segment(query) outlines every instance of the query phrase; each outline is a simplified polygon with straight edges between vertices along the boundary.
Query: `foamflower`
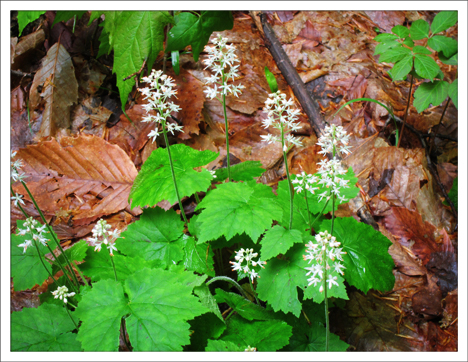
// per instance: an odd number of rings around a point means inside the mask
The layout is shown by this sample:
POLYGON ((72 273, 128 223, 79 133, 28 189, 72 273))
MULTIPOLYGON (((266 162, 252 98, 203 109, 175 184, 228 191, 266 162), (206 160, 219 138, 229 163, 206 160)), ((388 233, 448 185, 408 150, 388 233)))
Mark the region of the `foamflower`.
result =
POLYGON ((291 99, 287 100, 285 94, 279 91, 271 94, 265 102, 264 112, 265 110, 267 113, 267 118, 262 121, 264 129, 265 128, 273 127, 281 131, 281 136, 271 135, 273 134, 261 135, 262 140, 268 143, 279 142, 282 144, 284 153, 288 150, 291 145, 302 146, 301 141, 292 135, 291 132, 295 132, 303 127, 296 122, 300 113, 298 109, 294 107, 294 103, 291 99))
POLYGON ((253 249, 245 249, 241 248, 240 250, 236 252, 235 258, 236 262, 229 261, 233 266, 233 271, 238 271, 239 276, 243 277, 243 275, 247 275, 253 282, 254 278, 258 277, 258 274, 254 267, 260 266, 258 267, 264 268, 265 263, 267 262, 261 261, 259 257, 257 261, 253 259, 258 257, 258 255, 253 249))
POLYGON ((308 270, 306 276, 311 275, 308 281, 308 286, 315 286, 320 285, 320 292, 323 292, 323 285, 324 275, 327 274, 326 282, 330 290, 334 285, 339 286, 337 274, 344 275, 343 271, 345 268, 341 262, 343 261, 342 255, 347 254, 339 247, 341 242, 337 242, 335 237, 329 234, 327 231, 315 235, 316 244, 311 241, 306 245, 306 250, 307 254, 303 258, 313 265, 304 269, 308 270))
POLYGON ((57 290, 52 292, 50 292, 54 295, 54 299, 58 299, 63 300, 63 301, 66 305, 68 301, 67 298, 67 297, 71 297, 75 295, 75 292, 68 293, 68 288, 65 286, 59 286, 57 290))
POLYGON ((138 89, 149 103, 142 106, 147 111, 148 115, 142 119, 142 122, 156 122, 156 129, 150 132, 148 136, 154 142, 159 135, 158 126, 160 123, 164 129, 172 134, 176 131, 183 132, 183 126, 180 126, 174 123, 167 122, 167 118, 171 116, 171 113, 180 111, 182 109, 168 99, 176 96, 177 91, 173 89, 175 86, 174 79, 160 71, 153 70, 149 77, 142 77, 143 81, 149 84, 149 87, 138 89), (152 110, 156 111, 156 115, 149 114, 152 110))
POLYGON ((225 96, 231 94, 237 97, 241 94, 241 90, 245 88, 242 84, 236 85, 227 83, 230 78, 233 81, 239 76, 238 71, 239 65, 235 65, 235 63, 239 63, 240 61, 235 53, 236 47, 231 44, 227 44, 227 38, 220 36, 211 40, 215 46, 211 47, 206 45, 205 50, 208 54, 208 57, 203 61, 206 65, 205 69, 209 68, 215 73, 205 78, 205 82, 206 86, 204 92, 209 99, 217 98, 220 95, 225 96))
POLYGON ((23 253, 26 253, 28 247, 33 246, 33 240, 40 242, 42 245, 47 246, 47 242, 50 240, 43 235, 49 232, 45 231, 46 225, 42 225, 36 220, 31 217, 26 219, 23 225, 24 229, 18 228, 17 236, 23 236, 29 233, 32 237, 31 241, 29 239, 18 245, 18 247, 23 247, 23 253))
POLYGON ((95 251, 100 251, 103 244, 107 245, 111 256, 113 256, 113 250, 117 250, 115 244, 115 240, 120 237, 120 232, 116 228, 114 231, 110 231, 111 227, 104 219, 100 219, 93 228, 92 232, 93 236, 90 240, 95 247, 95 251))

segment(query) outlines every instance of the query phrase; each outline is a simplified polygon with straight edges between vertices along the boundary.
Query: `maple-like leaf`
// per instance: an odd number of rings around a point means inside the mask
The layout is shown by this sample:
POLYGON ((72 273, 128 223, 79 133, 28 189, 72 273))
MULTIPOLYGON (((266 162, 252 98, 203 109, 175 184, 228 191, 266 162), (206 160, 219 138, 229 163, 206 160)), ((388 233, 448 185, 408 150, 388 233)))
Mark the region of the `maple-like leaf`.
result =
POLYGON ((272 229, 268 230, 261 241, 262 247, 261 252, 261 256, 263 260, 267 260, 280 254, 285 254, 288 249, 295 243, 303 243, 301 231, 293 229, 286 229, 279 225, 275 225, 272 229))
POLYGON ((238 315, 229 318, 228 327, 219 340, 234 342, 238 347, 246 349, 248 346, 255 347, 259 352, 276 351, 288 344, 289 339, 292 334, 292 327, 285 322, 280 320, 256 321, 249 321, 238 315))
MULTIPOLYGON (((235 181, 250 181, 257 177, 260 177, 265 171, 265 169, 261 167, 261 162, 257 161, 247 161, 237 164, 230 166, 231 174, 231 179, 235 181)), ((223 180, 227 179, 228 175, 227 168, 221 168, 216 170, 216 175, 219 180, 223 180)))
POLYGON ((138 221, 129 225, 126 231, 121 234, 121 238, 116 241, 120 252, 132 257, 140 257, 154 265, 159 265, 165 268, 169 265, 177 262, 183 259, 183 250, 184 244, 182 240, 184 225, 179 216, 174 210, 165 211, 158 207, 151 209, 146 209, 138 221))
POLYGON ((220 303, 224 302, 228 304, 231 308, 241 316, 246 319, 251 320, 268 320, 277 319, 273 313, 243 297, 238 294, 234 293, 227 292, 221 289, 216 289, 216 300, 220 303))
MULTIPOLYGON (((73 222, 75 226, 87 224, 105 215, 112 214, 124 209, 128 206, 127 200, 133 181, 137 174, 134 164, 120 147, 113 145, 98 137, 82 135, 78 137, 63 137, 58 143, 55 139, 28 146, 18 151, 16 157, 23 160, 24 165, 22 171, 27 175, 26 182, 38 205, 45 214, 54 216, 57 211, 73 209, 73 222)), ((29 199, 26 192, 21 184, 17 183, 12 186, 14 190, 29 199)), ((141 210, 137 209, 134 213, 138 214, 141 210)))
POLYGON ((11 315, 11 351, 48 352, 61 352, 82 351, 81 344, 76 338, 77 335, 70 332, 76 328, 62 305, 47 304, 43 304, 36 308, 25 308, 19 312, 13 312, 11 315))
MULTIPOLYGON (((135 180, 129 198, 133 207, 138 206, 153 206, 162 200, 166 200, 172 204, 178 201, 174 186, 167 149, 157 148, 151 155, 142 166, 141 170, 135 180)), ((207 190, 211 183, 213 177, 209 171, 203 169, 199 172, 193 169, 197 167, 203 166, 217 158, 218 154, 209 150, 201 151, 196 150, 183 144, 170 145, 170 149, 173 162, 175 176, 180 197, 190 196, 196 192, 203 192, 207 190)))
POLYGON ((307 284, 306 269, 307 263, 303 258, 305 251, 305 246, 302 244, 297 244, 290 249, 280 260, 276 258, 269 260, 264 269, 260 270, 257 289, 258 297, 270 304, 275 312, 280 310, 286 313, 291 312, 298 318, 301 310, 301 304, 298 298, 297 286, 304 289, 307 284))
POLYGON ((37 137, 55 136, 61 130, 67 130, 70 126, 70 106, 78 100, 78 83, 76 79, 74 66, 70 55, 60 43, 56 43, 48 51, 46 57, 42 60, 41 67, 37 72, 34 77, 30 92, 30 107, 33 109, 38 109, 40 105, 44 104, 44 110, 42 116, 41 130, 37 133, 37 137))
POLYGON ((205 350, 205 351, 210 352, 244 352, 247 347, 244 348, 240 347, 236 344, 234 342, 221 340, 208 340, 208 344, 205 350))
MULTIPOLYGON (((392 290, 395 282, 395 278, 393 274, 394 262, 388 251, 391 241, 378 231, 374 230, 372 226, 357 221, 351 217, 345 218, 335 218, 334 223, 333 234, 340 245, 347 254, 343 255, 343 263, 346 268, 344 271, 344 277, 348 283, 355 286, 366 294, 369 289, 376 289, 382 291, 392 290)), ((325 220, 320 224, 319 231, 325 231, 326 230, 331 231, 331 220, 325 220)))
MULTIPOLYGON (((299 335, 300 337, 294 341, 294 347, 293 351, 321 352, 326 351, 326 328, 320 323, 314 322, 305 330, 306 334, 299 335)), ((346 351, 349 346, 346 342, 342 341, 336 334, 330 333, 329 347, 328 351, 333 352, 341 352, 346 351)))
POLYGON ((130 340, 135 351, 181 351, 183 345, 190 343, 188 320, 205 313, 209 310, 202 306, 196 297, 191 294, 193 286, 183 284, 178 281, 177 275, 168 271, 143 269, 126 280, 125 289, 129 300, 128 305, 131 315, 127 319, 127 327, 130 340))
POLYGON ((201 224, 200 229, 199 242, 204 242, 210 240, 215 240, 224 235, 228 241, 236 235, 246 233, 255 243, 264 231, 271 226, 273 219, 277 220, 281 218, 282 212, 270 187, 252 181, 245 183, 227 183, 219 185, 206 196, 197 207, 196 210, 200 209, 204 209, 196 221, 201 224))

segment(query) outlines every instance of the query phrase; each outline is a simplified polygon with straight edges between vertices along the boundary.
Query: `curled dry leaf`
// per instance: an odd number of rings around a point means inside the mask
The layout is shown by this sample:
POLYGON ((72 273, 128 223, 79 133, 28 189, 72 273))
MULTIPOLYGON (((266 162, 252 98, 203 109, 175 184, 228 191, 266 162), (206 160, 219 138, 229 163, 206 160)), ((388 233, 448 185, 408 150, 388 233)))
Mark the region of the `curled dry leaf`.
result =
MULTIPOLYGON (((137 174, 136 168, 129 158, 121 148, 111 144, 98 137, 82 135, 78 137, 64 137, 58 142, 54 139, 18 150, 17 157, 22 159, 24 164, 23 170, 27 176, 26 180, 28 187, 35 198, 42 211, 49 215, 53 215, 61 209, 68 210, 73 209, 73 226, 86 225, 103 216, 115 213, 126 208, 128 204, 127 200, 133 181, 137 174)), ((13 185, 14 191, 26 196, 26 192, 21 184, 17 183, 13 185)), ((136 210, 137 215, 142 210, 136 210)))
POLYGON ((33 33, 27 35, 23 37, 21 37, 20 41, 16 45, 12 56, 13 57, 11 66, 12 70, 25 69, 29 68, 25 64, 31 64, 31 55, 35 49, 43 45, 45 38, 45 33, 43 29, 39 29, 39 30, 33 33))
POLYGON ((70 127, 70 106, 78 100, 78 84, 75 75, 74 67, 69 54, 61 44, 55 43, 49 50, 46 56, 42 61, 41 67, 35 75, 30 92, 30 107, 37 110, 42 105, 44 105, 41 128, 37 135, 39 137, 55 136, 59 131, 66 130, 70 127))

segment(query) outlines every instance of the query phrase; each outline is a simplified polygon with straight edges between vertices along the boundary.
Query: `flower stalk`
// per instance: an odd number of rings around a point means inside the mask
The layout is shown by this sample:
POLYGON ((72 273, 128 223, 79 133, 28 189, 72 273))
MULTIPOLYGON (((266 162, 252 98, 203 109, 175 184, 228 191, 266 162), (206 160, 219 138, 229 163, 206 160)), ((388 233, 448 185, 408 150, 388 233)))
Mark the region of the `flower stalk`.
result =
POLYGON ((205 78, 205 82, 206 86, 204 91, 209 99, 217 99, 222 105, 225 124, 225 134, 226 142, 228 182, 231 180, 229 141, 229 127, 226 106, 226 95, 231 94, 237 97, 241 93, 241 89, 246 88, 241 84, 235 85, 227 83, 230 77, 233 82, 238 75, 238 71, 239 65, 233 65, 240 62, 235 52, 236 48, 231 44, 227 44, 228 39, 220 35, 212 41, 215 46, 206 46, 204 50, 208 53, 208 57, 204 61, 206 66, 205 69, 209 68, 215 73, 210 76, 205 78), (223 97, 219 98, 220 94, 223 97))

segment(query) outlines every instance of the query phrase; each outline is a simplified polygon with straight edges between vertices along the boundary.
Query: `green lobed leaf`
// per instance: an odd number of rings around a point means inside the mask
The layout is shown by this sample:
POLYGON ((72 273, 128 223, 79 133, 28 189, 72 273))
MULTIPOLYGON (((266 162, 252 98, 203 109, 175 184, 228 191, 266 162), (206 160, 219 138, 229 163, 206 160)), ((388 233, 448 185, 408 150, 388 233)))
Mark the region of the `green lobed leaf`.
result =
POLYGON ((41 15, 46 13, 46 11, 18 11, 17 19, 18 21, 19 32, 19 36, 21 36, 24 29, 28 24, 34 21, 40 17, 41 15))
POLYGON ((264 269, 259 272, 260 278, 258 279, 257 292, 259 298, 269 303, 275 312, 280 310, 285 313, 292 312, 297 318, 301 310, 301 304, 298 298, 297 286, 304 289, 307 284, 306 270, 307 262, 302 258, 305 253, 305 248, 304 244, 296 244, 280 259, 277 258, 269 260, 264 269))
MULTIPOLYGON (((326 352, 326 329, 321 323, 313 322, 309 328, 307 335, 303 335, 295 341, 294 347, 293 351, 322 352, 326 352)), ((329 346, 329 352, 341 352, 346 351, 349 346, 346 342, 342 341, 336 334, 330 333, 329 346)))
MULTIPOLYGON (((152 152, 150 156, 143 165, 133 184, 129 197, 131 201, 132 208, 138 206, 153 206, 163 200, 167 200, 172 204, 178 201, 173 182, 167 150, 163 148, 159 148, 152 152)), ((181 198, 185 196, 190 196, 196 192, 205 192, 211 184, 213 177, 208 170, 203 169, 199 172, 195 171, 194 168, 206 165, 215 159, 219 154, 209 150, 199 151, 183 144, 175 144, 170 147, 178 190, 181 198)))
POLYGON ((82 342, 83 349, 86 351, 111 351, 118 352, 121 319, 125 314, 129 313, 128 302, 124 294, 122 283, 111 279, 95 282, 92 289, 84 295, 75 312, 82 322, 79 330, 77 339, 82 342))
MULTIPOLYGON (((346 300, 349 300, 344 283, 344 279, 339 274, 336 281, 338 282, 339 286, 333 285, 331 290, 326 282, 327 290, 327 298, 332 298, 330 297, 338 298, 346 300)), ((319 288, 320 290, 320 285, 318 284, 314 287, 313 285, 309 286, 305 289, 304 296, 305 299, 312 299, 314 302, 319 304, 323 302, 325 297, 324 293, 320 293, 319 288)))
POLYGON ((98 40, 99 40, 99 49, 96 58, 98 58, 103 55, 109 54, 111 50, 111 47, 109 43, 109 34, 105 31, 103 30, 98 40))
POLYGON ((423 46, 415 46, 413 49, 413 53, 416 54, 425 54, 429 55, 433 53, 425 47, 423 46))
POLYGON ((126 319, 127 329, 131 343, 135 351, 181 351, 183 345, 190 343, 189 330, 190 326, 187 321, 208 311, 192 293, 193 286, 177 282, 179 275, 162 269, 144 269, 137 272, 125 281, 125 290, 129 299, 128 308, 132 314, 126 319))
POLYGON ((76 16, 76 20, 81 19, 81 17, 88 11, 57 11, 53 22, 52 27, 59 22, 63 21, 64 23, 76 16))
POLYGON ((229 341, 217 340, 208 340, 208 344, 205 350, 205 351, 210 352, 244 352, 247 347, 243 348, 239 347, 234 343, 229 341))
POLYGON ((286 229, 279 225, 275 225, 274 227, 267 231, 261 241, 262 246, 261 251, 261 256, 263 260, 267 260, 280 254, 284 254, 291 248, 294 243, 302 243, 302 232, 298 230, 292 229, 286 229))
POLYGON ((406 27, 402 25, 397 25, 390 30, 400 38, 406 38, 409 34, 409 29, 406 27))
POLYGON ((449 85, 448 90, 448 94, 456 108, 458 109, 458 79, 456 79, 449 85))
POLYGON ((393 34, 387 33, 383 33, 378 35, 373 39, 376 41, 382 43, 399 40, 398 39, 398 36, 393 34))
POLYGON ((406 76, 411 70, 413 66, 413 57, 414 56, 410 55, 406 57, 397 62, 392 69, 388 72, 394 81, 399 80, 403 80, 406 76))
MULTIPOLYGON (((393 273, 394 263, 392 258, 388 252, 388 249, 391 243, 385 236, 368 225, 357 221, 351 217, 345 218, 335 218, 334 225, 333 234, 340 243, 343 250, 347 252, 343 257, 345 268, 345 278, 348 283, 355 286, 366 294, 370 288, 382 291, 392 290, 395 280, 393 273)), ((331 220, 324 220, 320 226, 320 231, 331 230, 331 220)))
POLYGON ((458 40, 439 35, 435 35, 428 40, 428 46, 433 49, 439 52, 442 52, 445 57, 449 58, 458 52, 458 40))
POLYGON ((435 81, 433 82, 422 83, 417 89, 414 94, 414 100, 413 104, 418 112, 421 113, 431 105, 436 106, 440 105, 447 97, 449 93, 449 84, 445 81, 435 81))
POLYGON ((422 19, 417 19, 419 20, 414 21, 411 26, 410 29, 410 35, 413 40, 418 40, 429 37, 429 25, 426 21, 422 19))
POLYGON ((217 188, 208 193, 195 210, 203 209, 197 221, 202 224, 200 228, 199 242, 203 242, 217 239, 224 235, 228 241, 237 234, 241 234, 245 232, 255 243, 264 231, 271 226, 273 219, 279 220, 282 216, 282 212, 275 197, 270 187, 253 181, 245 183, 227 183, 218 185, 217 188))
POLYGON ((240 295, 235 293, 227 292, 223 290, 218 288, 216 291, 216 298, 219 303, 226 303, 236 312, 245 319, 250 320, 268 320, 277 319, 273 313, 258 305, 246 299, 240 295))
POLYGON ((165 211, 158 207, 144 210, 139 220, 129 225, 127 229, 116 242, 117 247, 122 253, 132 257, 141 257, 155 266, 159 265, 166 269, 168 265, 182 261, 184 254, 183 249, 184 243, 183 238, 184 224, 179 215, 173 210, 165 211))
POLYGON ((201 274, 205 274, 209 276, 214 277, 215 275, 214 262, 214 254, 213 250, 208 243, 202 244, 196 244, 195 238, 184 235, 183 240, 184 250, 183 263, 186 269, 190 271, 194 271, 201 274))
POLYGON ((205 314, 198 316, 193 319, 189 321, 191 334, 190 337, 190 344, 184 347, 184 351, 204 351, 207 346, 208 342, 211 338, 219 338, 226 328, 226 325, 223 320, 219 320, 213 313, 205 313, 205 314))
POLYGON ((183 50, 186 46, 191 45, 195 62, 198 61, 199 55, 203 50, 205 46, 208 42, 212 32, 232 29, 234 23, 231 11, 201 11, 200 17, 188 12, 182 12, 175 17, 175 25, 169 32, 165 51, 170 52, 176 50, 183 50))
POLYGON ((440 61, 445 64, 450 65, 458 65, 458 53, 449 58, 446 57, 442 54, 444 53, 439 53, 438 56, 440 61))
MULTIPOLYGON (((254 178, 259 177, 265 172, 265 169, 261 167, 261 161, 246 161, 230 166, 231 174, 231 179, 235 181, 252 181, 254 178)), ((221 181, 227 179, 228 175, 227 168, 221 168, 216 170, 216 175, 218 180, 221 181)))
POLYGON ((276 93, 278 90, 278 86, 277 81, 275 77, 271 71, 269 70, 267 66, 265 66, 264 70, 266 79, 268 83, 271 93, 276 93))
MULTIPOLYGON (((90 277, 93 282, 95 281, 111 279, 115 279, 114 271, 108 251, 103 248, 100 252, 96 252, 90 247, 87 252, 86 262, 80 265, 80 268, 84 275, 90 277)), ((136 271, 146 266, 153 266, 153 264, 147 262, 142 258, 138 256, 133 257, 121 255, 114 252, 114 256, 112 257, 114 261, 118 280, 123 280, 136 271)))
POLYGON ((258 321, 249 321, 238 315, 235 315, 228 320, 228 327, 221 337, 220 339, 224 341, 229 341, 235 343, 240 348, 246 349, 248 346, 257 348, 257 351, 263 352, 268 351, 276 351, 288 344, 289 339, 292 334, 292 327, 287 324, 286 322, 278 320, 258 321))
POLYGON ((397 47, 402 47, 402 46, 399 42, 395 40, 396 41, 386 41, 377 45, 374 52, 374 55, 383 54, 390 49, 397 47))
POLYGON ((431 25, 431 30, 433 34, 436 34, 445 30, 446 30, 457 23, 458 19, 458 12, 456 11, 441 11, 435 16, 431 25))
POLYGON ((113 71, 117 76, 117 86, 119 90, 123 110, 125 110, 125 106, 129 94, 133 88, 134 82, 130 80, 124 82, 124 78, 139 71, 145 60, 147 60, 148 69, 151 69, 155 60, 159 52, 163 50, 164 34, 164 29, 167 24, 173 23, 173 19, 167 11, 123 11, 116 20, 115 33, 115 37, 114 42, 110 41, 114 51, 114 62, 113 71))
POLYGON ((379 62, 395 63, 411 54, 411 50, 407 48, 401 47, 395 47, 380 55, 379 62))
MULTIPOLYGON (((32 235, 28 234, 20 236, 11 233, 11 276, 13 279, 14 290, 17 291, 31 288, 37 284, 41 285, 49 276, 49 273, 52 272, 52 268, 49 262, 43 256, 49 253, 49 249, 40 243, 38 243, 40 254, 38 252, 35 246, 34 246, 36 242, 32 239, 32 235), (33 241, 33 245, 27 248, 26 252, 23 254, 24 249, 17 246, 23 243, 27 240, 31 240, 33 241), (44 262, 44 265, 41 261, 41 257, 44 262)), ((17 220, 17 227, 23 229, 24 220, 17 220)), ((47 234, 46 235, 47 238, 52 239, 47 234)))
MULTIPOLYGON (((106 33, 109 47, 105 54, 109 54, 109 53, 113 48, 115 40, 116 29, 119 25, 119 19, 123 12, 124 11, 92 11, 88 25, 94 20, 98 18, 102 15, 104 15, 105 19, 101 26, 103 26, 103 33, 106 33)), ((100 45, 99 53, 101 53, 102 42, 100 45)))
POLYGON ((77 335, 70 332, 76 328, 64 308, 65 307, 52 304, 43 304, 36 308, 25 308, 21 311, 11 313, 11 351, 60 352, 82 351, 81 344, 77 339, 77 335))

